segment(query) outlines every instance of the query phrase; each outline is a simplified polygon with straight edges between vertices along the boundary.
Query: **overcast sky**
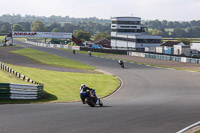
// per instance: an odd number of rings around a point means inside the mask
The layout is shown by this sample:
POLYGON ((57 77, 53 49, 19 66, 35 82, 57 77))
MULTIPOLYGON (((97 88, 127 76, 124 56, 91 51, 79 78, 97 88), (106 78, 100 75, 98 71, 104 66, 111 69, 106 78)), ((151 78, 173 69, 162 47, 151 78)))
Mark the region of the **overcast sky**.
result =
POLYGON ((200 20, 200 0, 0 0, 0 15, 7 14, 19 14, 23 15, 49 16, 53 15, 60 16, 66 16, 78 18, 95 17, 99 18, 110 19, 110 17, 125 16, 129 16, 140 17, 144 20, 153 20, 157 19, 162 20, 173 20, 181 21, 200 20))

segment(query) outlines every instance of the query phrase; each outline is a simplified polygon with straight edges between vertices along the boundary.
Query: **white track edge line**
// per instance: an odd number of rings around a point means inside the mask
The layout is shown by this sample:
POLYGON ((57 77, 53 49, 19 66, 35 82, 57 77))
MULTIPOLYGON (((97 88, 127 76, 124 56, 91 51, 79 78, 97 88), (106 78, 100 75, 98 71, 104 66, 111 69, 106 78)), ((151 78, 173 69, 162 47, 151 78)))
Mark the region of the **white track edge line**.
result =
POLYGON ((197 122, 181 130, 175 133, 182 133, 190 129, 191 128, 196 126, 200 124, 200 120, 199 122, 197 122))

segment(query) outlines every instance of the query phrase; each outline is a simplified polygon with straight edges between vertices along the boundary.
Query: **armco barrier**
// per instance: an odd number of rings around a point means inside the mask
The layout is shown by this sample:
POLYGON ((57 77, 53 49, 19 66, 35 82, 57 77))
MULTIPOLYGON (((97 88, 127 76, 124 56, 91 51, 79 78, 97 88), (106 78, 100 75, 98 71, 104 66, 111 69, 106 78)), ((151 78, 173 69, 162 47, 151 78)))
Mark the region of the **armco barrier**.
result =
POLYGON ((38 46, 45 47, 56 48, 60 48, 73 49, 73 47, 75 47, 76 50, 80 50, 80 46, 69 46, 60 44, 49 44, 37 42, 30 41, 26 41, 26 43, 27 43, 38 46))
POLYGON ((43 85, 29 85, 21 84, 5 83, 0 83, 0 99, 37 99, 42 98, 43 94, 44 94, 43 91, 43 85))
POLYGON ((84 47, 80 47, 80 50, 87 51, 96 52, 109 53, 116 54, 120 54, 127 55, 127 50, 123 50, 109 49, 100 49, 90 48, 84 47))
POLYGON ((4 63, 0 62, 0 69, 4 71, 8 72, 21 79, 27 82, 32 83, 37 85, 25 85, 21 84, 5 83, 0 83, 0 99, 35 99, 42 98, 43 94, 44 96, 43 89, 43 84, 36 82, 29 78, 17 72, 11 68, 5 65, 4 63))
MULTIPOLYGON (((164 60, 172 61, 183 62, 191 63, 200 64, 200 59, 193 58, 181 57, 175 56, 165 55, 157 54, 143 53, 145 58, 157 59, 164 60)), ((129 52, 128 55, 131 56, 136 56, 143 57, 139 55, 142 55, 137 52, 129 52)))

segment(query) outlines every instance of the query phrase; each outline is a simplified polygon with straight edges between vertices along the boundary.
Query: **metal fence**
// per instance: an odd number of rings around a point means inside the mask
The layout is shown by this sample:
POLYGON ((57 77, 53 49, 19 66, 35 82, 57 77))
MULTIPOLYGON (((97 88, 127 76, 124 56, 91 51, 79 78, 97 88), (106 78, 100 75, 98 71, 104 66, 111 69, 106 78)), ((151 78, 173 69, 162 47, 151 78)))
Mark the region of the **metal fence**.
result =
POLYGON ((30 85, 22 84, 6 83, 0 83, 0 99, 37 99, 42 98, 44 93, 43 92, 43 85, 30 85))
POLYGON ((28 85, 22 84, 4 83, 0 83, 0 99, 35 99, 42 98, 43 94, 44 96, 43 88, 43 84, 36 82, 29 78, 24 75, 21 74, 17 72, 3 63, 1 61, 0 64, 0 69, 4 71, 8 72, 12 74, 18 78, 19 78, 27 82, 32 83, 37 85, 28 85))
POLYGON ((132 56, 136 56, 148 58, 154 59, 165 60, 171 61, 184 62, 191 63, 200 64, 200 59, 192 58, 182 57, 167 55, 153 54, 147 53, 133 52, 129 52, 128 55, 132 56))

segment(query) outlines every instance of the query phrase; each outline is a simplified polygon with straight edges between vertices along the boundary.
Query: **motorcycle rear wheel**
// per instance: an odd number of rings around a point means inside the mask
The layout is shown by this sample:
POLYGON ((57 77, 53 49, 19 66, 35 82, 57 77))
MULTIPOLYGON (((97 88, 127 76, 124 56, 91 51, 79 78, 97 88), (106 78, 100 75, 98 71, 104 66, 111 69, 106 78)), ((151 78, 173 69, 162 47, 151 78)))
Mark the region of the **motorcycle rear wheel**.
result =
POLYGON ((99 99, 99 104, 102 108, 103 105, 103 102, 99 99))

